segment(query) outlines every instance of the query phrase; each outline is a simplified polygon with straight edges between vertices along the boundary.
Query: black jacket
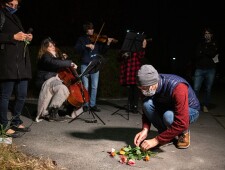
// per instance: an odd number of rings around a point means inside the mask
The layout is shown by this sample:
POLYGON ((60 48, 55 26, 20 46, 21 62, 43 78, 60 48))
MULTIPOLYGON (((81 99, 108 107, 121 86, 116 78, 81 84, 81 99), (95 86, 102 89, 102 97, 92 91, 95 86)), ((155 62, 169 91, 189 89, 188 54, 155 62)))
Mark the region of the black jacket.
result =
POLYGON ((45 53, 38 61, 38 67, 37 78, 35 83, 37 88, 40 89, 43 83, 50 78, 56 76, 57 72, 58 74, 59 69, 67 68, 71 66, 72 61, 70 60, 62 60, 58 58, 55 58, 52 54, 48 53, 45 53))
POLYGON ((87 44, 91 44, 92 43, 88 35, 84 35, 84 36, 79 37, 75 45, 75 49, 77 53, 81 55, 81 64, 85 64, 88 65, 90 61, 97 58, 98 55, 102 55, 106 53, 110 46, 105 43, 96 42, 94 50, 92 50, 86 47, 87 44))
POLYGON ((214 41, 208 43, 206 42, 204 42, 200 43, 197 49, 196 60, 196 68, 201 69, 207 69, 214 68, 216 67, 216 63, 214 63, 213 59, 216 55, 217 53, 218 55, 218 50, 217 43, 214 41))
POLYGON ((29 79, 32 77, 31 66, 28 47, 25 48, 25 43, 21 41, 17 41, 13 39, 13 35, 21 31, 24 32, 24 30, 20 21, 18 17, 14 14, 9 13, 6 9, 2 9, 0 12, 3 12, 5 16, 5 21, 3 27, 1 32, 0 30, 0 80, 7 80, 11 79, 12 80, 29 79))

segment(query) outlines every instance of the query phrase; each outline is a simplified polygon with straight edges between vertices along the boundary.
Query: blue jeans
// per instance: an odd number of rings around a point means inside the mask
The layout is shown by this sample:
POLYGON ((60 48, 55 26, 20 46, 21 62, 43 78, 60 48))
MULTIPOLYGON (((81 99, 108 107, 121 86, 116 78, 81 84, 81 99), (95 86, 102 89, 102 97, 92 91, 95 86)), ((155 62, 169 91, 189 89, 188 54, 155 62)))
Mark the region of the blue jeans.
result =
POLYGON ((3 125, 3 128, 6 128, 9 122, 7 115, 10 97, 11 97, 13 90, 15 90, 15 99, 12 112, 12 120, 10 120, 10 125, 13 126, 13 125, 17 126, 23 123, 23 122, 20 118, 21 113, 23 109, 26 97, 27 96, 28 80, 14 80, 16 81, 11 80, 9 81, 1 81, 0 84, 0 124, 3 125))
POLYGON ((208 106, 210 99, 211 95, 211 91, 215 76, 216 72, 216 69, 214 68, 210 69, 197 69, 195 70, 194 79, 194 87, 193 87, 196 94, 198 96, 203 83, 204 83, 204 93, 203 100, 202 104, 206 106, 208 106))
MULTIPOLYGON (((173 123, 174 119, 174 111, 170 110, 168 110, 164 111, 159 108, 156 108, 152 100, 150 99, 143 103, 143 110, 145 114, 149 121, 150 122, 153 124, 155 128, 157 128, 159 133, 161 133, 167 129, 167 127, 168 127, 173 123)), ((189 107, 189 122, 190 124, 196 121, 199 116, 199 111, 195 109, 189 107)))
MULTIPOLYGON (((82 76, 82 81, 84 85, 84 86, 89 92, 90 97, 90 103, 86 103, 83 105, 87 106, 89 105, 91 107, 95 106, 96 104, 97 91, 99 79, 99 70, 98 72, 91 74, 87 74, 89 75, 82 76), (89 81, 90 83, 91 88, 90 89, 92 91, 89 91, 89 85, 89 81)), ((81 73, 83 73, 87 67, 87 65, 81 65, 81 73)))

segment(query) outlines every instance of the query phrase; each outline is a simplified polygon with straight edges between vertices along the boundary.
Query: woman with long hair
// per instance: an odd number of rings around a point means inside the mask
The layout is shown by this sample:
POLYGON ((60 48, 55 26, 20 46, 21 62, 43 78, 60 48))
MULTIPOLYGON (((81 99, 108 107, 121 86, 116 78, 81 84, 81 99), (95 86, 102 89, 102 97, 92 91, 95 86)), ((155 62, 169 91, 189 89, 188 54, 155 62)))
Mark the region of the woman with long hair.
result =
POLYGON ((40 91, 38 103, 38 109, 36 121, 40 121, 39 117, 47 117, 49 121, 64 121, 64 118, 59 116, 58 111, 59 109, 66 100, 68 97, 70 93, 66 85, 64 85, 62 81, 58 76, 58 71, 61 69, 71 67, 77 68, 77 65, 71 60, 66 59, 67 55, 63 53, 56 47, 54 42, 51 38, 47 38, 42 41, 40 49, 38 55, 38 69, 36 83, 37 88, 41 90, 40 91))

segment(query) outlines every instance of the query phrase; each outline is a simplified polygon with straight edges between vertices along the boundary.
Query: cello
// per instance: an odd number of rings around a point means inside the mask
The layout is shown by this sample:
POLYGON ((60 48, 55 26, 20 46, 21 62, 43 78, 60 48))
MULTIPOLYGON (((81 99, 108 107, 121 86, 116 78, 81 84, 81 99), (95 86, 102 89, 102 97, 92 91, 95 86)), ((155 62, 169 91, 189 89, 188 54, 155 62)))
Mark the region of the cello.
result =
POLYGON ((65 68, 58 71, 58 76, 63 82, 67 87, 69 90, 70 94, 67 99, 67 100, 69 103, 77 108, 81 108, 84 103, 89 102, 90 98, 88 92, 84 86, 81 80, 80 80, 78 75, 75 69, 76 68, 70 67, 66 68, 65 68))

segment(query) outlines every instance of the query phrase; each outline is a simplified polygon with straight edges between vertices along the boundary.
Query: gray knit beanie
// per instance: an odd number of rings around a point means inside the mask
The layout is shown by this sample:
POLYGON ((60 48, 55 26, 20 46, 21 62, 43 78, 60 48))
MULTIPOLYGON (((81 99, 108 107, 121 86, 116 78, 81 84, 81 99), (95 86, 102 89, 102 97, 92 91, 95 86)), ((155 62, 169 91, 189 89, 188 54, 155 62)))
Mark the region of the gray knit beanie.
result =
POLYGON ((155 84, 158 83, 159 79, 159 75, 156 69, 151 65, 142 65, 140 69, 138 70, 137 77, 137 82, 138 86, 150 86, 155 84))

